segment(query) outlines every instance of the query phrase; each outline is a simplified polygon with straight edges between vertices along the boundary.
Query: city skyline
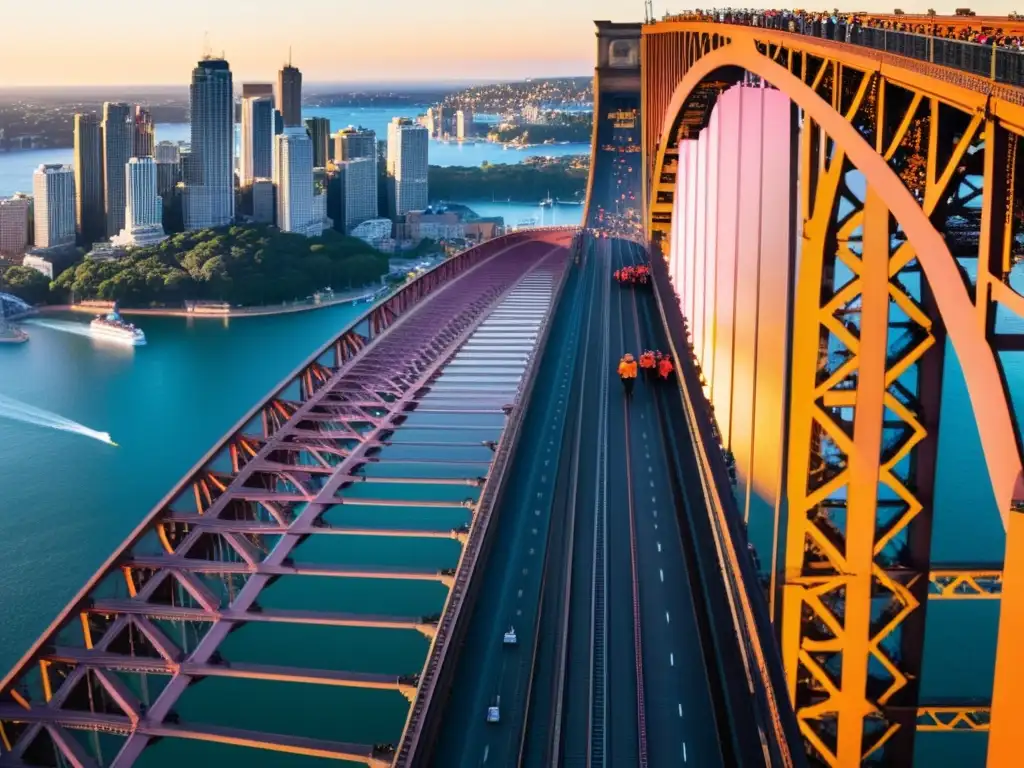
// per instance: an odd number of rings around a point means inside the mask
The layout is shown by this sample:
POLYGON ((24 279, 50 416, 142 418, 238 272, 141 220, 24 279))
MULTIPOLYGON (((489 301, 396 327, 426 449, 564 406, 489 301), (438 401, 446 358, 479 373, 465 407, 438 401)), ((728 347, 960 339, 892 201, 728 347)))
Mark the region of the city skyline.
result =
MULTIPOLYGON (((586 75, 592 71, 594 44, 592 20, 642 21, 643 0, 564 0, 557 4, 536 0, 489 7, 483 18, 467 0, 451 0, 439 15, 436 7, 400 0, 386 24, 382 24, 373 5, 346 8, 346 33, 324 24, 281 24, 274 17, 280 5, 274 0, 228 0, 212 5, 199 0, 178 0, 174 14, 160 16, 161 34, 156 35, 127 0, 108 0, 100 6, 64 0, 43 0, 5 8, 5 28, 14 31, 0 48, 0 67, 7 73, 6 86, 147 85, 160 86, 181 84, 206 47, 229 60, 237 81, 274 78, 292 48, 294 62, 309 83, 394 82, 413 83, 586 75), (37 42, 40 29, 48 35, 46 57, 40 57, 37 42)), ((286 19, 296 21, 323 12, 317 0, 291 0, 286 19)), ((908 13, 924 13, 930 8, 951 15, 959 3, 908 0, 900 5, 908 13)), ((1006 14, 1014 10, 1011 0, 986 1, 984 13, 1006 14)), ((683 4, 654 2, 655 17, 683 11, 683 4)), ((858 10, 891 12, 892 5, 875 0, 859 4, 858 10)), ((772 3, 753 3, 753 7, 771 7, 772 3)))

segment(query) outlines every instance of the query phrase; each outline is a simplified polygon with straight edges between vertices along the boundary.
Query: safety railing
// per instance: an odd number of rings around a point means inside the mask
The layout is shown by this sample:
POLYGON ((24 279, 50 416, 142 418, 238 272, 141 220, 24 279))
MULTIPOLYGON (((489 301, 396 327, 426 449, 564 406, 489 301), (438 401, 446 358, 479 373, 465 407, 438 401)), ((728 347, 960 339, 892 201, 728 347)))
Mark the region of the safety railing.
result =
POLYGON ((1024 88, 1024 51, 1014 47, 986 44, 946 37, 867 26, 842 20, 818 19, 795 16, 768 16, 752 15, 747 17, 731 17, 717 18, 697 16, 676 17, 681 20, 695 20, 777 30, 829 41, 864 47, 946 67, 985 78, 997 83, 1024 88))
MULTIPOLYGON (((758 576, 748 552, 745 529, 731 489, 730 477, 717 437, 709 404, 704 397, 687 338, 686 324, 669 277, 666 264, 656 245, 649 245, 655 297, 667 335, 671 353, 676 360, 680 394, 699 473, 720 574, 728 605, 708 606, 716 617, 727 616, 725 623, 733 630, 739 652, 731 656, 742 661, 750 698, 746 701, 734 699, 730 707, 734 728, 752 720, 756 725, 761 748, 752 751, 763 756, 765 766, 796 766, 804 764, 801 739, 788 697, 784 670, 765 601, 760 591, 758 576)), ((734 682, 741 670, 722 670, 721 677, 734 682)), ((728 656, 724 648, 716 648, 720 660, 728 656)), ((743 734, 754 739, 755 734, 743 734)))

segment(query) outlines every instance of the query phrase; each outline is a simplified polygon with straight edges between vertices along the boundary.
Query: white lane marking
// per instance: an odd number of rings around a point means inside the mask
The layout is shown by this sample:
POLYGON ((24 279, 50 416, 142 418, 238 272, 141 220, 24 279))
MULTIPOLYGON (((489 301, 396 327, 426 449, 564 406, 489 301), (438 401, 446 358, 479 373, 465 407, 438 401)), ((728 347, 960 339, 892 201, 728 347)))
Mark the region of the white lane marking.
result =
POLYGON ((653 488, 655 487, 655 484, 653 480, 650 480, 650 487, 653 488))
POLYGON ((659 553, 662 551, 661 545, 660 542, 657 542, 657 549, 659 553))
POLYGON ((551 460, 545 460, 544 465, 546 468, 549 465, 550 461, 551 460))
POLYGON ((535 553, 534 547, 529 549, 529 554, 532 555, 535 553))
POLYGON ((663 569, 659 569, 660 580, 663 582, 664 582, 664 576, 663 569))
POLYGON ((658 528, 658 526, 656 522, 654 525, 654 529, 657 530, 658 528))
POLYGON ((674 653, 670 653, 670 666, 674 666, 674 653))
POLYGON ((645 440, 647 439, 647 433, 645 432, 643 432, 642 435, 645 440))
POLYGON ((651 499, 652 503, 656 503, 657 499, 656 496, 652 496, 651 499))
POLYGON ((657 518, 658 513, 656 509, 655 509, 651 511, 653 512, 652 513, 655 518, 657 518))
POLYGON ((679 703, 678 706, 679 717, 683 718, 683 712, 681 703, 679 703))
POLYGON ((541 512, 538 508, 536 511, 535 509, 535 515, 538 516, 542 513, 541 512))
POLYGON ((669 613, 667 610, 665 613, 666 619, 666 623, 670 623, 670 618, 669 613))
POLYGON ((482 762, 486 763, 488 759, 489 753, 489 745, 486 745, 484 750, 482 762))
POLYGON ((546 483, 547 479, 546 475, 542 475, 542 479, 541 477, 542 482, 546 483))
POLYGON ((684 762, 688 762, 686 744, 687 743, 683 742, 683 758, 684 762))
POLYGON ((518 598, 522 598, 523 594, 523 589, 519 589, 517 592, 517 596, 518 598))

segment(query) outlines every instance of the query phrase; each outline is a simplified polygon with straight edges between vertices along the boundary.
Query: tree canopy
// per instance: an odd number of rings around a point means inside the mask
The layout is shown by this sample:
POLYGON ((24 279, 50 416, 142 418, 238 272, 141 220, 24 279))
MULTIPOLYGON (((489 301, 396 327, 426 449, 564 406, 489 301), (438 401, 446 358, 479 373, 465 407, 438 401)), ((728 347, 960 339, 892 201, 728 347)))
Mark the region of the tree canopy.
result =
POLYGON ((463 201, 501 199, 510 199, 521 202, 537 202, 548 194, 563 200, 574 200, 582 197, 588 177, 588 169, 568 167, 564 163, 540 166, 523 164, 484 164, 479 167, 446 167, 430 166, 428 179, 431 198, 437 200, 458 200, 463 201))
POLYGON ((302 298, 324 288, 347 289, 372 283, 388 272, 388 257, 360 240, 328 230, 321 237, 309 238, 263 226, 239 226, 180 233, 157 245, 133 250, 122 260, 102 262, 87 260, 61 274, 53 284, 54 292, 72 292, 76 300, 93 299, 120 301, 126 306, 179 305, 186 300, 213 300, 248 306, 279 303, 302 298))
POLYGON ((50 282, 49 278, 37 270, 29 267, 19 266, 10 266, 6 268, 0 268, 0 293, 10 293, 31 304, 45 303, 49 298, 50 282))

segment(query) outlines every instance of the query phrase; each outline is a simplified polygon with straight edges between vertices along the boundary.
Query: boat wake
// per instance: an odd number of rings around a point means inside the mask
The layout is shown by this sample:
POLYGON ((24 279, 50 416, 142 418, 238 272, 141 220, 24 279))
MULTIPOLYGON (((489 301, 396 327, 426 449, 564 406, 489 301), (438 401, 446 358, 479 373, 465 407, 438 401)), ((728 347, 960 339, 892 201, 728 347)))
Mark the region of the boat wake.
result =
POLYGON ((109 433, 91 429, 77 422, 41 408, 35 407, 14 399, 0 395, 0 418, 4 418, 43 427, 76 434, 116 446, 109 433))
POLYGON ((70 321, 46 319, 31 319, 24 322, 27 324, 58 331, 86 337, 92 337, 89 326, 85 324, 70 321))

